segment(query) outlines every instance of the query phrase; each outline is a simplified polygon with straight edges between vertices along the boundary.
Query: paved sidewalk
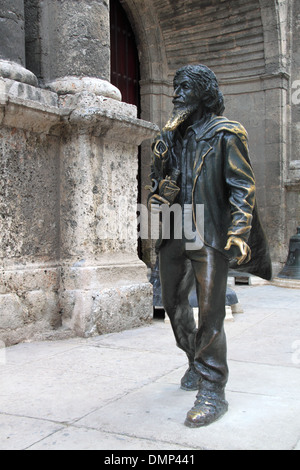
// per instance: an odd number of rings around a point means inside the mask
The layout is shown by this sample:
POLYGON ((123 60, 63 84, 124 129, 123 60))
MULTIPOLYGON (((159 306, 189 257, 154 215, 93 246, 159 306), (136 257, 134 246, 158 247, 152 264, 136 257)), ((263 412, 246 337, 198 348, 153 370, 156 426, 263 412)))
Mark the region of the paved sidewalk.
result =
POLYGON ((222 419, 205 428, 191 429, 184 426, 185 415, 194 402, 195 392, 180 391, 179 382, 186 368, 185 356, 175 345, 170 325, 161 321, 154 321, 152 325, 138 329, 86 339, 79 338, 69 340, 20 344, 0 351, 0 449, 55 450, 59 449, 114 450, 215 450, 300 449, 300 290, 265 285, 261 286, 234 286, 245 313, 234 315, 234 321, 226 321, 230 375, 227 391, 229 411, 222 419))

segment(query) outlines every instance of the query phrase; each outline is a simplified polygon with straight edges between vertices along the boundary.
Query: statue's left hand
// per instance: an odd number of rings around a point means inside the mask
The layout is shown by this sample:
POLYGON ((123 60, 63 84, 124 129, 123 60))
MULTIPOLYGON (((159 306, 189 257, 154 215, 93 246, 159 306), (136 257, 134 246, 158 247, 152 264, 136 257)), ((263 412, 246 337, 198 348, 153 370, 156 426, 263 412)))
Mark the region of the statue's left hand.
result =
POLYGON ((240 238, 234 236, 230 236, 225 247, 225 251, 230 249, 232 245, 234 245, 238 247, 241 254, 241 255, 237 257, 237 261, 238 265, 241 265, 242 263, 250 261, 251 257, 251 250, 247 243, 240 238))

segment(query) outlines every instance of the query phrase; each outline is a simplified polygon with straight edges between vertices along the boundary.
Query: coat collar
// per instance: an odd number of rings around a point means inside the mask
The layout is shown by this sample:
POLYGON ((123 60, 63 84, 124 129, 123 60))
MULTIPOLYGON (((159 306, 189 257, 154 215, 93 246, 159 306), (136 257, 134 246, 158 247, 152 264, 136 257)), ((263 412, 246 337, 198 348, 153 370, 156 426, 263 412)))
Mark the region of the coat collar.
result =
POLYGON ((248 137, 247 131, 245 129, 241 124, 235 121, 231 121, 226 118, 227 117, 212 115, 210 119, 203 124, 198 122, 191 126, 195 133, 197 141, 203 140, 207 140, 213 137, 217 133, 223 131, 231 132, 239 137, 243 144, 247 147, 248 137))

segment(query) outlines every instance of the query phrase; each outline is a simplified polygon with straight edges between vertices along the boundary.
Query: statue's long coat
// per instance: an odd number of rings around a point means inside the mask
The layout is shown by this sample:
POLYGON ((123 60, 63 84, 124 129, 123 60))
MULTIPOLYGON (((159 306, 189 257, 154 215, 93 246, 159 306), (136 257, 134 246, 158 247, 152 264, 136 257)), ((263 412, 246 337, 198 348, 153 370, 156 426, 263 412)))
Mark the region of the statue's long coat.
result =
MULTIPOLYGON (((240 266, 231 261, 231 267, 270 280, 272 276, 272 269, 267 240, 259 219, 255 195, 255 180, 248 153, 248 144, 247 133, 241 124, 229 120, 224 117, 213 116, 204 126, 193 125, 192 128, 195 134, 196 143, 193 170, 193 180, 192 201, 194 212, 197 204, 204 204, 204 243, 220 251, 227 257, 229 253, 224 249, 229 236, 237 236, 247 242, 251 249, 251 261, 240 266)), ((164 167, 164 174, 158 175, 155 169, 160 162, 155 161, 156 155, 154 157, 152 178, 162 179, 172 172, 176 156, 174 152, 174 132, 164 131, 155 140, 163 140, 168 149, 167 163, 164 167)))

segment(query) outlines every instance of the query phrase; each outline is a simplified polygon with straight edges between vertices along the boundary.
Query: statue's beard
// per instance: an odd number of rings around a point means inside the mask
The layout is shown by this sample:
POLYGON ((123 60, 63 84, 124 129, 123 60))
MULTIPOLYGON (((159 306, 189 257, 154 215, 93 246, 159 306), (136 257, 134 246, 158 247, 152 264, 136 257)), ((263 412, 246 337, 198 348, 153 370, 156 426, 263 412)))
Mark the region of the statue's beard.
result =
POLYGON ((174 131, 178 126, 187 120, 189 116, 195 112, 198 106, 196 105, 191 105, 184 108, 176 109, 175 107, 170 118, 164 127, 164 130, 170 131, 174 131))

